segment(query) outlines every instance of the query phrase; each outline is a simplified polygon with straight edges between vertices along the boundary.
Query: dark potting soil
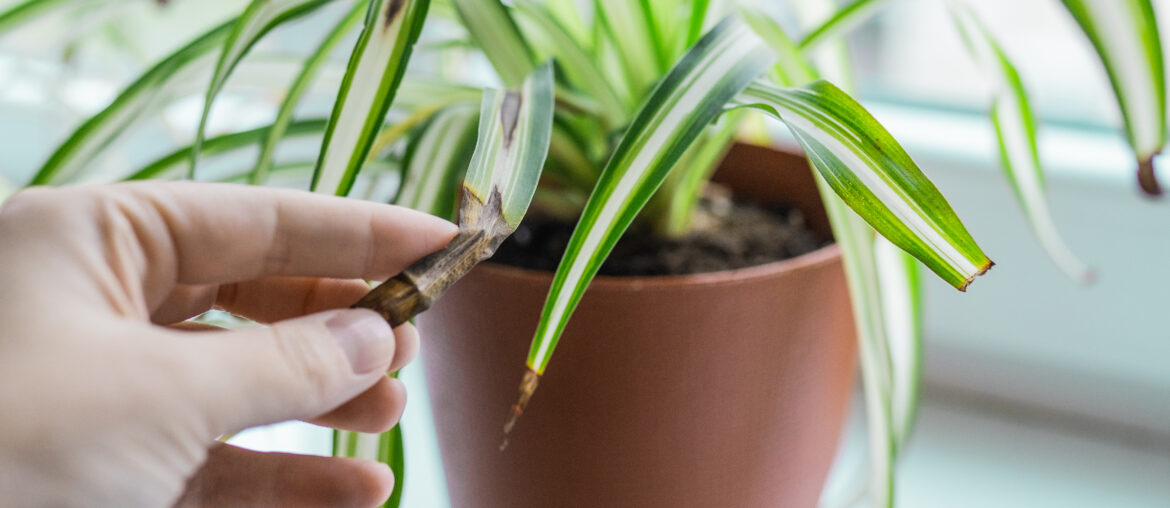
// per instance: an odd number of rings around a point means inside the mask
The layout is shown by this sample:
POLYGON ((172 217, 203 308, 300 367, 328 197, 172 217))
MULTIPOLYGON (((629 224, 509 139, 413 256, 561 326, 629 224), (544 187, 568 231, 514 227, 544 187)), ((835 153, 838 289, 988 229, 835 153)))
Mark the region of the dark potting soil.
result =
MULTIPOLYGON (((722 200, 714 203, 704 200, 691 233, 681 238, 663 238, 631 228, 619 241, 611 255, 600 268, 600 275, 633 276, 676 275, 709 272, 754 266, 798 256, 815 250, 831 242, 821 239, 807 227, 800 211, 781 208, 765 208, 752 204, 722 200)), ((531 214, 499 248, 492 261, 507 265, 547 271, 555 271, 576 224, 531 214)))

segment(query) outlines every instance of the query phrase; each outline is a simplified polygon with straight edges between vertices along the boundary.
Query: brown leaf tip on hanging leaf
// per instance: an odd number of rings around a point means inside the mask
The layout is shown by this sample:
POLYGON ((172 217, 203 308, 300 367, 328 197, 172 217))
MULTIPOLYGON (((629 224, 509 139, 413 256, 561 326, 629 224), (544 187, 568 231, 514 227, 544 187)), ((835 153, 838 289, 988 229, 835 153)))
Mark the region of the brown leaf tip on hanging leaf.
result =
POLYGON ((381 284, 355 304, 354 308, 367 308, 378 312, 393 326, 399 326, 430 307, 448 288, 465 275, 480 262, 491 257, 502 242, 514 231, 503 218, 501 194, 494 188, 486 203, 465 187, 462 193, 460 209, 460 231, 443 249, 423 258, 411 265, 398 275, 381 284))
POLYGON ((962 285, 957 288, 960 292, 965 292, 972 282, 978 277, 983 275, 988 272, 991 268, 995 266, 995 263, 989 260, 988 260, 986 265, 982 267, 973 275, 966 279, 966 280, 962 285))
POLYGON ((537 388, 539 383, 540 375, 530 368, 525 373, 520 384, 519 391, 519 397, 516 403, 511 407, 508 418, 504 426, 504 439, 500 446, 501 452, 508 446, 508 437, 522 415, 532 396, 537 388))
POLYGON ((1141 189, 1147 196, 1154 197, 1161 196, 1163 191, 1157 179, 1155 172, 1154 157, 1155 154, 1139 161, 1138 168, 1138 182, 1141 189))

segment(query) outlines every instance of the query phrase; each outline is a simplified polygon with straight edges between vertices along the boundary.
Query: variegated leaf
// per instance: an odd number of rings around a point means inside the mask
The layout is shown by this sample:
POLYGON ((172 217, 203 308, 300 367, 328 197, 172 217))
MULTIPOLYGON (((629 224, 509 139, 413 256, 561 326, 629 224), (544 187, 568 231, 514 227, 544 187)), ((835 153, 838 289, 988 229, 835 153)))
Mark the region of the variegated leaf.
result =
POLYGON ((365 162, 400 83, 413 46, 416 41, 426 15, 429 0, 371 0, 363 29, 354 49, 339 91, 323 142, 311 190, 345 196, 352 186, 355 178, 365 162))

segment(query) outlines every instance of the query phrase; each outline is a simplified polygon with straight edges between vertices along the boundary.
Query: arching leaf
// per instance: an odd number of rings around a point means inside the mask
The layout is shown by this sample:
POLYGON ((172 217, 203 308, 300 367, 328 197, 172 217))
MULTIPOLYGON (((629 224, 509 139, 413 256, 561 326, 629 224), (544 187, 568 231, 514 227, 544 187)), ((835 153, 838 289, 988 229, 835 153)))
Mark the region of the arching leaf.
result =
POLYGON ((326 4, 332 0, 253 0, 236 21, 230 34, 224 44, 207 89, 204 104, 197 129, 190 163, 189 178, 194 179, 200 150, 204 139, 206 126, 213 105, 218 94, 235 68, 253 46, 265 35, 273 29, 285 23, 307 14, 326 4))
POLYGON ((996 130, 1002 166, 1020 204, 1041 245, 1055 264, 1071 278, 1083 283, 1092 280, 1092 271, 1074 255, 1057 232, 1046 198, 1044 178, 1037 141, 1037 126, 1027 93, 1018 72, 1003 50, 972 12, 955 8, 954 13, 957 26, 972 55, 993 81, 994 96, 991 117, 996 130))
POLYGON ((166 87, 173 82, 181 81, 182 71, 192 68, 194 64, 225 40, 234 25, 235 20, 231 20, 210 30, 158 62, 122 91, 109 106, 87 120, 73 132, 67 140, 59 146, 31 180, 29 185, 55 185, 70 182, 83 166, 94 158, 115 138, 140 115, 145 112, 166 87))
POLYGON ((334 27, 325 37, 315 50, 305 61, 301 70, 290 86, 279 108, 274 121, 264 141, 255 167, 249 180, 252 184, 258 184, 264 181, 267 172, 271 165, 277 144, 284 137, 284 132, 292 121, 294 112, 318 72, 336 46, 357 24, 368 7, 365 2, 358 2, 334 27))
POLYGON ((1162 191, 1154 173, 1153 157, 1160 153, 1167 141, 1166 94, 1164 62, 1156 17, 1150 0, 1063 0, 1063 4, 1076 20, 1095 48, 1107 72, 1123 116, 1128 139, 1138 159, 1138 180, 1141 189, 1148 195, 1159 195, 1162 191))
POLYGON ((425 17, 430 0, 372 0, 369 6, 364 27, 353 52, 340 88, 323 142, 312 184, 313 191, 342 195, 347 194, 366 159, 397 90, 425 17))
MULTIPOLYGON (((727 18, 700 39, 660 82, 635 117, 606 166, 574 232, 554 279, 529 353, 528 366, 534 374, 541 374, 547 366, 566 323, 592 278, 619 238, 693 141, 721 112, 725 104, 774 61, 775 57, 761 39, 737 18, 727 18)), ((522 396, 521 409, 535 388, 534 384, 522 396)))
POLYGON ((402 187, 395 202, 400 205, 449 219, 454 219, 459 184, 469 164, 475 146, 479 109, 471 105, 457 105, 442 110, 421 128, 421 132, 411 143, 406 152, 402 187))
POLYGON ((785 122, 804 149, 815 168, 838 195, 879 233, 917 258, 944 280, 959 290, 965 290, 975 277, 984 273, 993 265, 972 238, 943 196, 891 136, 860 104, 828 82, 817 81, 803 87, 781 88, 759 82, 752 84, 738 100, 743 104, 766 111, 785 122))

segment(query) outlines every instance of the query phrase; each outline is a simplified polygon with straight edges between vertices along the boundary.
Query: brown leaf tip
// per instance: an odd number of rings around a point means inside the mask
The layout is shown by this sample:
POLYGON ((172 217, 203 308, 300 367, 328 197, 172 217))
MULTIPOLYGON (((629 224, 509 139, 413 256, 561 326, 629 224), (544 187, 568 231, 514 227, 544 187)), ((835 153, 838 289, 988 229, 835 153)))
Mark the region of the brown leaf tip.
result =
POLYGON ((964 281, 962 285, 957 288, 961 292, 966 292, 967 289, 976 278, 983 275, 989 271, 996 264, 992 261, 988 260, 986 264, 982 267, 973 275, 964 281))
POLYGON ((1145 159, 1139 160, 1137 174, 1139 186, 1145 195, 1152 197, 1158 197, 1162 195, 1163 191, 1157 178, 1154 165, 1153 154, 1145 159))
POLYGON ((519 396, 517 401, 510 409, 508 418, 504 426, 504 439, 500 447, 501 452, 508 446, 508 437, 522 415, 531 398, 539 384, 540 375, 530 368, 525 373, 519 387, 519 396))
POLYGON ((1079 281, 1081 284, 1088 285, 1094 285, 1098 280, 1098 275, 1096 270, 1090 268, 1085 270, 1081 277, 1079 281))

